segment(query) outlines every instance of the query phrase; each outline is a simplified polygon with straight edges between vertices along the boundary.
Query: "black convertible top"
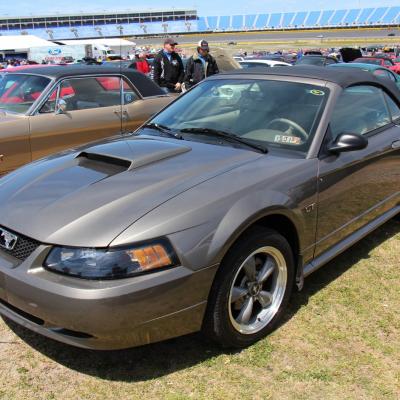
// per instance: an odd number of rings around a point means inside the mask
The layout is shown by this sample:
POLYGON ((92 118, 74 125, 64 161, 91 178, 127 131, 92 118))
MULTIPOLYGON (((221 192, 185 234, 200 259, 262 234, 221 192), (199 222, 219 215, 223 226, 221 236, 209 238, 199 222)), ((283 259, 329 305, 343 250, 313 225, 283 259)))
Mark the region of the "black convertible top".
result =
POLYGON ((354 85, 365 83, 375 84, 384 87, 392 93, 400 102, 400 92, 395 83, 387 79, 383 79, 376 76, 369 72, 354 68, 335 68, 311 66, 298 66, 286 67, 275 67, 267 69, 263 68, 241 69, 227 72, 220 75, 227 76, 263 75, 268 76, 274 75, 283 77, 288 76, 294 77, 315 79, 320 81, 331 82, 336 84, 344 88, 354 85))
POLYGON ((86 65, 70 65, 54 66, 50 65, 41 67, 28 68, 14 72, 9 70, 9 73, 22 74, 32 74, 44 76, 55 80, 82 75, 101 74, 108 75, 117 73, 127 77, 132 82, 142 95, 144 97, 165 95, 165 92, 149 78, 140 72, 132 69, 120 68, 118 66, 86 65))

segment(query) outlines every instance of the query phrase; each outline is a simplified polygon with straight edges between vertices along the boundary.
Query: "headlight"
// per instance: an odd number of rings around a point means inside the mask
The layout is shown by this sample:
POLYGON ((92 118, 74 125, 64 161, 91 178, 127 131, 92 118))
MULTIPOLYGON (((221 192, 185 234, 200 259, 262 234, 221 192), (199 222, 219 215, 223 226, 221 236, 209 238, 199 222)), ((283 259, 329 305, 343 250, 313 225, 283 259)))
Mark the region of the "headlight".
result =
POLYGON ((167 241, 163 241, 152 244, 143 245, 127 248, 105 249, 87 248, 55 247, 51 250, 44 263, 44 267, 49 270, 60 273, 81 278, 90 279, 116 279, 129 277, 150 271, 176 266, 178 262, 171 245, 167 241))

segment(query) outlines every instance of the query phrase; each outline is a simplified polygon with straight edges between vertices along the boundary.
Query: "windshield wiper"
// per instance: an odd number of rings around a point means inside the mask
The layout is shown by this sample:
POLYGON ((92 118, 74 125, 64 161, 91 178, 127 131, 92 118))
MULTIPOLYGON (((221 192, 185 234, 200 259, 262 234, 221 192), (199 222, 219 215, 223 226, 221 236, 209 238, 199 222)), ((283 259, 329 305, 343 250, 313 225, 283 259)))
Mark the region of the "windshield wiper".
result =
POLYGON ((257 150, 263 153, 267 153, 268 149, 264 146, 253 143, 246 139, 232 133, 227 132, 210 128, 185 128, 179 131, 185 133, 196 133, 219 137, 219 138, 223 138, 229 141, 237 142, 257 150))
POLYGON ((142 126, 145 128, 148 128, 157 130, 170 136, 176 139, 182 140, 184 139, 180 134, 173 131, 169 128, 166 126, 156 123, 148 123, 142 126))

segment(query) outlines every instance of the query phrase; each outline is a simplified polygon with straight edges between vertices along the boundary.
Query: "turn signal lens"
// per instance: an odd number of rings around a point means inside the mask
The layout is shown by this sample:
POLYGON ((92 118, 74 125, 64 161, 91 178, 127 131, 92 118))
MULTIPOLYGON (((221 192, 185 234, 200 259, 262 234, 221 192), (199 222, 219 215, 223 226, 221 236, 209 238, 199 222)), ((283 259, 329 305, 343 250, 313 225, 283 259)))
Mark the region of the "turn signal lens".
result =
POLYGON ((132 262, 137 262, 140 266, 142 270, 148 270, 162 267, 171 265, 172 261, 164 247, 160 245, 151 246, 130 250, 127 251, 131 258, 132 262))

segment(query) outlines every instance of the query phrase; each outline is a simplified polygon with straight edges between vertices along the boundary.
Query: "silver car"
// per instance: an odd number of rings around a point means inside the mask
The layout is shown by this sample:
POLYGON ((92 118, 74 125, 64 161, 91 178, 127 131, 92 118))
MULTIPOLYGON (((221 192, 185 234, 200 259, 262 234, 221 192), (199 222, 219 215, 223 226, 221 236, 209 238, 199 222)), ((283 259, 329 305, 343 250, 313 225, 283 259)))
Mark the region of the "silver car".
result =
POLYGON ((30 164, 0 179, 0 312, 18 323, 43 335, 76 346, 95 349, 116 349, 149 343, 200 330, 225 346, 243 347, 253 343, 273 330, 282 318, 293 288, 301 289, 304 278, 400 211, 400 95, 395 85, 367 73, 323 68, 276 68, 269 72, 244 70, 209 78, 178 99, 130 136, 67 151, 30 164))

